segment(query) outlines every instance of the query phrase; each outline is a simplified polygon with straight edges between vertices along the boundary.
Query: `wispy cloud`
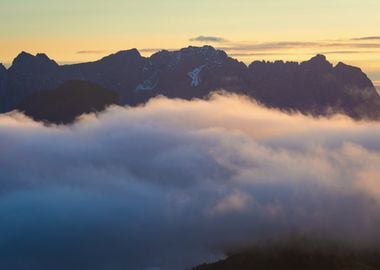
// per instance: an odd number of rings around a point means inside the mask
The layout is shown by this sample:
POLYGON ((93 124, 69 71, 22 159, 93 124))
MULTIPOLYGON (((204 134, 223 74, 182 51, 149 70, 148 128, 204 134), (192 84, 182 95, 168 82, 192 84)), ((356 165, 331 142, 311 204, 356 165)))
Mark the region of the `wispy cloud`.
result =
POLYGON ((235 53, 229 53, 229 56, 238 58, 241 57, 246 57, 263 56, 277 56, 292 55, 296 55, 296 53, 276 52, 257 52, 259 53, 251 52, 246 52, 248 53, 242 52, 239 52, 235 53))
POLYGON ((348 48, 352 48, 369 49, 376 49, 380 48, 380 43, 365 43, 347 42, 344 42, 340 43, 328 43, 322 44, 322 46, 329 47, 335 47, 348 48))
POLYGON ((380 49, 380 43, 371 43, 345 42, 340 42, 320 41, 312 42, 290 41, 281 41, 279 42, 250 43, 239 43, 229 44, 229 46, 224 46, 219 48, 227 51, 231 50, 238 51, 267 51, 276 50, 299 49, 319 49, 328 48, 347 49, 345 50, 337 50, 337 51, 349 53, 349 52, 356 53, 360 51, 348 49, 380 49))
POLYGON ((227 42, 227 39, 221 37, 213 36, 204 36, 202 35, 194 38, 190 38, 189 41, 194 42, 201 42, 218 43, 223 43, 227 42))
POLYGON ((80 51, 75 52, 78 54, 102 54, 109 53, 109 51, 105 50, 82 50, 80 51))
POLYGON ((377 53, 377 51, 368 51, 352 50, 338 50, 336 51, 326 51, 321 53, 324 54, 366 54, 377 53))
POLYGON ((380 36, 370 36, 368 37, 364 37, 354 38, 351 40, 357 40, 361 41, 366 40, 380 40, 380 36))
POLYGON ((315 42, 307 42, 287 41, 283 41, 279 42, 275 42, 253 43, 237 43, 229 44, 229 46, 218 47, 223 50, 246 51, 251 51, 256 50, 262 51, 278 49, 300 48, 305 48, 319 46, 319 43, 315 42))
MULTIPOLYGON (((380 36, 373 36, 354 38, 329 40, 309 41, 288 41, 262 42, 246 41, 244 42, 228 40, 222 37, 214 36, 207 36, 201 35, 201 36, 190 38, 189 41, 203 43, 214 43, 216 48, 223 50, 235 57, 266 56, 307 54, 307 50, 311 54, 317 53, 330 54, 363 54, 380 53, 380 36), (303 51, 293 52, 294 49, 300 49, 303 51)), ((156 48, 152 47, 140 49, 142 53, 152 54, 162 50, 174 51, 179 49, 177 48, 156 48)), ((105 54, 110 52, 106 50, 82 50, 77 52, 77 54, 105 54)))

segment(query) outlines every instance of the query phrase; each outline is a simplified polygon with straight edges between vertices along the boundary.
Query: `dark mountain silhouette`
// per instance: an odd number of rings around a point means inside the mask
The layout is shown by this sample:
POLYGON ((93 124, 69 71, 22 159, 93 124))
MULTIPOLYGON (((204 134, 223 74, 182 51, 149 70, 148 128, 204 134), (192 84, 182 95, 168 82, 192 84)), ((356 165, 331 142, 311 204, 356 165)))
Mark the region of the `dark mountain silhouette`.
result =
POLYGON ((118 93, 124 104, 132 104, 134 99, 133 90, 139 82, 143 80, 142 73, 146 59, 140 55, 140 53, 135 49, 125 51, 121 51, 115 54, 105 57, 98 61, 87 63, 63 66, 61 67, 60 78, 61 81, 70 80, 83 80, 97 83, 118 93))
POLYGON ((3 111, 14 109, 16 104, 20 102, 25 97, 37 91, 48 89, 51 89, 58 86, 60 82, 57 82, 60 66, 43 54, 37 54, 36 56, 23 52, 22 51, 14 60, 11 67, 7 71, 5 82, 5 85, 0 97, 1 98, 0 107, 3 111))
MULTIPOLYGON (((5 82, 7 74, 7 70, 0 62, 0 97, 2 92, 3 94, 3 92, 5 88, 5 82)), ((0 102, 1 104, 1 100, 0 102)))
POLYGON ((230 254, 226 259, 215 263, 205 264, 193 268, 193 270, 272 270, 371 270, 380 269, 380 251, 375 248, 362 249, 356 248, 349 248, 337 245, 331 245, 324 243, 318 244, 318 246, 305 242, 303 243, 258 247, 230 254))
POLYGON ((225 52, 215 49, 209 46, 205 46, 200 48, 190 47, 173 52, 166 51, 162 51, 151 56, 144 67, 144 82, 136 87, 135 91, 150 91, 155 94, 162 94, 169 97, 176 97, 190 99, 196 97, 201 98, 207 96, 211 91, 222 88, 234 92, 241 92, 248 87, 245 76, 247 71, 246 66, 242 63, 227 56, 225 52))
POLYGON ((0 63, 0 80, 4 79, 6 75, 7 71, 7 70, 4 65, 0 63))
POLYGON ((223 51, 217 50, 210 46, 203 47, 190 47, 175 51, 161 51, 148 58, 142 57, 136 49, 118 52, 94 62, 60 66, 43 54, 31 55, 24 52, 17 56, 9 70, 0 67, 0 112, 6 112, 15 109, 24 98, 36 92, 46 93, 70 80, 79 80, 92 82, 115 92, 119 95, 121 104, 136 105, 158 95, 164 95, 171 98, 205 98, 213 91, 221 89, 234 93, 245 94, 268 106, 288 110, 298 110, 304 113, 315 115, 327 115, 333 112, 341 112, 355 118, 367 118, 376 119, 380 118, 380 98, 372 83, 360 69, 340 63, 334 67, 322 54, 302 63, 275 61, 277 62, 254 62, 248 66, 230 57, 223 51))
POLYGON ((56 89, 49 91, 38 91, 23 99, 16 107, 19 110, 36 120, 59 124, 63 123, 66 124, 72 122, 77 117, 84 113, 97 112, 105 109, 109 105, 118 103, 119 98, 117 94, 96 84, 82 81, 68 81, 56 89))
POLYGON ((358 68, 350 66, 340 63, 335 67, 326 60, 325 56, 321 55, 317 55, 308 61, 301 63, 277 61, 273 63, 267 62, 253 62, 249 67, 251 72, 250 81, 253 88, 249 95, 253 96, 264 104, 272 107, 290 110, 291 109, 315 115, 325 115, 334 112, 341 112, 346 114, 355 118, 379 118, 380 106, 380 99, 373 84, 363 72, 358 68))

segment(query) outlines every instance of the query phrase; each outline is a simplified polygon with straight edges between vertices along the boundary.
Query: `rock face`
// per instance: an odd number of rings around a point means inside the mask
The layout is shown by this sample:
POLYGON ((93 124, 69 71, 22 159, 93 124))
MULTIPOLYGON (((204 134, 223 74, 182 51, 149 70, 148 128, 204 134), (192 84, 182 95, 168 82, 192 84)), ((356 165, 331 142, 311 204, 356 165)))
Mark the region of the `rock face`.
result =
MULTIPOLYGON (((199 48, 195 47, 190 47, 173 52, 163 51, 155 54, 150 57, 145 64, 143 72, 144 76, 144 82, 151 81, 152 89, 150 90, 153 95, 159 94, 171 97, 190 99, 195 97, 200 98, 207 96, 211 91, 219 89, 227 89, 234 92, 241 92, 248 87, 244 76, 247 71, 246 66, 242 63, 227 56, 225 52, 213 48, 209 46, 199 48)), ((136 87, 137 95, 140 88, 136 87)))
POLYGON ((103 110, 109 105, 118 103, 119 98, 117 94, 96 84, 82 81, 68 81, 56 89, 49 91, 38 91, 23 99, 16 107, 19 110, 38 121, 43 121, 58 124, 66 124, 75 120, 75 118, 85 113, 95 112, 103 110))
POLYGON ((286 110, 296 110, 315 115, 324 115, 337 111, 345 113, 356 118, 380 118, 380 98, 372 83, 360 69, 340 63, 334 67, 322 54, 302 63, 288 62, 254 62, 248 66, 227 56, 225 52, 209 46, 203 47, 190 47, 171 52, 167 51, 161 51, 148 58, 142 57, 136 49, 122 51, 93 62, 71 65, 60 66, 43 54, 38 54, 34 56, 24 52, 19 55, 8 70, 0 67, 0 112, 5 112, 16 108, 22 100, 33 93, 55 89, 66 81, 77 80, 92 82, 115 92, 119 95, 121 104, 135 105, 144 102, 157 95, 164 95, 171 98, 180 98, 187 99, 207 97, 212 91, 223 89, 230 92, 248 95, 266 105, 286 110))

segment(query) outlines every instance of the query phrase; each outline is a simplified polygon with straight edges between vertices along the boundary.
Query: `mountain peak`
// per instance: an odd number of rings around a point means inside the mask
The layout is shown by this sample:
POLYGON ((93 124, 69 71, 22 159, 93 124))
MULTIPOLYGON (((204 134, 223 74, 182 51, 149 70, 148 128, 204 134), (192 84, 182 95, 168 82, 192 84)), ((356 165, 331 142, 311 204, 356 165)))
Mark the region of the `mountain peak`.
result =
POLYGON ((59 65, 53 60, 49 58, 46 54, 40 53, 39 53, 35 56, 31 54, 24 51, 22 51, 13 61, 11 68, 11 70, 19 69, 23 69, 27 70, 35 68, 42 68, 55 67, 59 65))
POLYGON ((137 59, 143 58, 142 57, 139 51, 135 48, 127 50, 123 50, 107 56, 101 59, 101 61, 125 61, 137 59))
POLYGON ((183 53, 196 54, 205 57, 214 57, 216 56, 227 57, 227 55, 224 51, 215 49, 215 48, 209 45, 207 45, 199 47, 195 46, 190 46, 186 48, 181 49, 179 52, 183 53))
POLYGON ((217 50, 212 46, 210 45, 205 45, 203 46, 189 46, 186 48, 180 49, 183 50, 193 50, 213 52, 217 50))
POLYGON ((16 63, 24 61, 30 59, 34 58, 35 57, 31 54, 27 52, 23 51, 19 53, 13 61, 13 63, 16 63))
POLYGON ((5 73, 7 70, 3 64, 1 62, 0 64, 0 74, 5 73))
POLYGON ((115 56, 136 56, 141 57, 141 55, 137 48, 133 48, 128 50, 123 50, 116 53, 115 56))
POLYGON ((333 65, 327 60, 326 56, 321 54, 317 54, 317 55, 313 57, 309 60, 301 63, 301 65, 309 69, 316 70, 329 70, 333 68, 333 65))
POLYGON ((214 47, 207 45, 200 47, 195 46, 191 46, 174 51, 163 50, 152 55, 151 59, 162 59, 160 60, 166 59, 172 62, 173 66, 183 61, 195 63, 196 62, 203 63, 209 63, 216 62, 220 63, 227 59, 228 55, 224 51, 215 49, 214 47))
POLYGON ((310 61, 323 62, 327 62, 327 59, 325 55, 321 54, 317 54, 317 55, 311 58, 310 61))
POLYGON ((306 63, 321 64, 326 64, 326 63, 330 64, 327 60, 326 56, 321 54, 318 54, 316 55, 309 60, 302 63, 306 63))

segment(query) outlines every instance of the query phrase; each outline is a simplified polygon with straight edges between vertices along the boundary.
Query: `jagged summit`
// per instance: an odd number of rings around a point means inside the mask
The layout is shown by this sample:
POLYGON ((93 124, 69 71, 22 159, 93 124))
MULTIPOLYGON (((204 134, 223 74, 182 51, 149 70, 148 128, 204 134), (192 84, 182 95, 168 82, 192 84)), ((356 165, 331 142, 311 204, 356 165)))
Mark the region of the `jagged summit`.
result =
POLYGON ((13 67, 21 64, 26 62, 30 62, 34 60, 35 56, 27 52, 23 51, 17 55, 13 61, 12 64, 13 67))
POLYGON ((49 58, 46 54, 40 53, 36 54, 35 56, 31 54, 24 51, 22 51, 13 61, 11 66, 9 70, 11 70, 9 71, 21 69, 21 70, 34 69, 42 68, 57 67, 58 65, 55 61, 49 58))
POLYGON ((191 46, 177 50, 174 51, 162 50, 153 54, 151 57, 152 59, 165 58, 174 58, 178 61, 182 59, 183 60, 188 60, 191 58, 195 57, 199 59, 200 58, 204 60, 209 60, 213 58, 226 58, 228 57, 226 53, 224 51, 215 49, 214 47, 207 45, 201 47, 191 46))
POLYGON ((325 71, 330 70, 334 67, 333 66, 327 59, 325 55, 319 54, 310 59, 310 60, 302 62, 301 65, 302 66, 306 69, 310 69, 313 71, 325 71))
POLYGON ((327 59, 328 58, 324 55, 322 54, 318 54, 316 55, 309 60, 309 62, 322 63, 328 62, 327 59))
POLYGON ((207 45, 200 47, 194 46, 190 46, 186 48, 180 49, 179 52, 181 53, 196 54, 201 55, 205 57, 213 57, 217 56, 222 57, 227 57, 227 55, 224 51, 216 49, 212 46, 208 45, 207 45))
POLYGON ((14 59, 13 64, 28 61, 32 61, 51 62, 55 63, 55 61, 51 59, 44 53, 38 53, 35 55, 31 55, 33 54, 23 51, 14 59))

